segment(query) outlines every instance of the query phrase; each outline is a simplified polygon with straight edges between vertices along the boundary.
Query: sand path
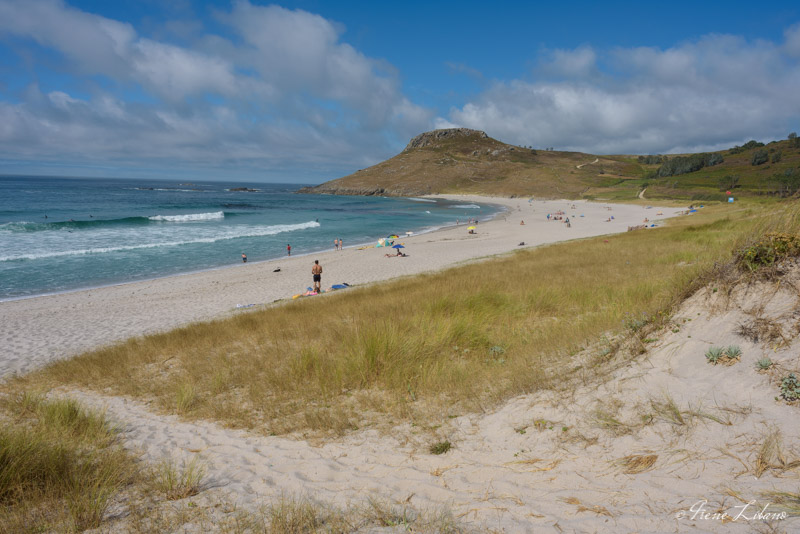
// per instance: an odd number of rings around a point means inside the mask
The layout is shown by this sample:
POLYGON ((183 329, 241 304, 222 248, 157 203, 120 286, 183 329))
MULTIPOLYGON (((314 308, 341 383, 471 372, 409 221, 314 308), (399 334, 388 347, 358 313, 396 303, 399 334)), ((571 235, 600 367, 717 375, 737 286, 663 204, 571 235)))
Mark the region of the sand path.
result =
MULTIPOLYGON (((290 298, 312 284, 310 270, 313 259, 319 259, 324 268, 323 287, 342 282, 359 285, 446 268, 459 263, 518 249, 523 241, 528 246, 625 231, 628 226, 639 224, 653 212, 636 205, 615 205, 577 201, 537 201, 469 196, 450 197, 471 204, 491 203, 505 206, 509 210, 492 221, 480 224, 476 235, 467 235, 464 215, 460 226, 400 239, 406 246, 408 258, 385 258, 386 249, 345 249, 258 263, 239 264, 233 267, 192 274, 0 303, 0 377, 27 372, 51 361, 135 336, 168 330, 188 323, 222 317, 237 312, 237 305, 270 304, 277 300, 290 298), (571 220, 572 227, 546 219, 546 214, 564 210, 571 220), (613 214, 614 221, 605 222, 613 214)), ((678 208, 660 208, 666 218, 680 212, 678 208)), ((477 210, 465 210, 466 216, 477 216, 477 210)), ((405 231, 401 228, 386 231, 405 231)))

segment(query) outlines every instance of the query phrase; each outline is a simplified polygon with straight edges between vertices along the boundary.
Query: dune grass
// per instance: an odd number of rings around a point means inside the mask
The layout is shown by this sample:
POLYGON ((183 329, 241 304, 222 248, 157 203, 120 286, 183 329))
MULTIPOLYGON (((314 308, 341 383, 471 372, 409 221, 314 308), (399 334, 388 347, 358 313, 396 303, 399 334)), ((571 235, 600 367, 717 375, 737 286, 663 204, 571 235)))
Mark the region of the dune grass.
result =
MULTIPOLYGON (((7 387, 63 384, 153 400, 166 412, 277 434, 307 430, 340 433, 372 424, 442 418, 456 410, 482 410, 512 396, 559 384, 579 370, 572 356, 610 332, 629 330, 637 335, 642 325, 667 318, 671 306, 698 284, 714 263, 728 261, 747 235, 773 227, 788 230, 800 228, 797 210, 780 205, 769 206, 713 206, 664 228, 546 246, 443 272, 399 280, 314 299, 309 299, 213 322, 192 325, 163 334, 134 339, 120 345, 82 355, 13 381, 7 387)), ((600 353, 597 364, 614 356, 600 353)))
POLYGON ((135 479, 134 460, 116 444, 115 433, 98 414, 88 411, 72 400, 47 400, 38 395, 23 394, 12 398, 4 398, 0 409, 5 418, 0 425, 0 533, 49 532, 76 532, 99 526, 112 496, 135 479))

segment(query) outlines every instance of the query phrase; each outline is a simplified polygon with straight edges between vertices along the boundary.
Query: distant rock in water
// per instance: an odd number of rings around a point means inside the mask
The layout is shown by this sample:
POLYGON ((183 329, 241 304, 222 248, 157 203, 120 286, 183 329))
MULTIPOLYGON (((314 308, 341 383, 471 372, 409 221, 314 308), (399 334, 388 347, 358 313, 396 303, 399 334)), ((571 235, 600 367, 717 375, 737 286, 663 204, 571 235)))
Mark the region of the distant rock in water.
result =
POLYGON ((232 188, 228 189, 228 191, 233 192, 256 192, 259 190, 245 187, 240 187, 236 188, 232 188))
POLYGON ((486 133, 482 131, 465 128, 452 128, 450 129, 438 129, 420 134, 412 138, 404 150, 404 152, 415 148, 422 148, 436 144, 440 141, 450 139, 474 136, 483 139, 489 137, 486 133))

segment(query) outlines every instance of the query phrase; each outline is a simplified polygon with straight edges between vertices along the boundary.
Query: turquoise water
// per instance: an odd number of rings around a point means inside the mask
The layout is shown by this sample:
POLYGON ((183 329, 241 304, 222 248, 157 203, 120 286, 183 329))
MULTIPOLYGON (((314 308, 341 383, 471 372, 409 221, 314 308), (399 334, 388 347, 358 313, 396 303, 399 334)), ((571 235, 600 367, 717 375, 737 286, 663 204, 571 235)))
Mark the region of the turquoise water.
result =
POLYGON ((470 217, 489 218, 496 212, 496 207, 441 200, 295 194, 298 185, 207 182, 185 183, 154 180, 23 177, 0 177, 0 300, 81 289, 241 264, 241 254, 246 253, 249 262, 285 257, 287 244, 291 244, 293 256, 333 249, 333 240, 341 237, 346 247, 373 242, 392 233, 419 232, 450 225, 470 217), (243 186, 256 191, 230 191, 243 186))

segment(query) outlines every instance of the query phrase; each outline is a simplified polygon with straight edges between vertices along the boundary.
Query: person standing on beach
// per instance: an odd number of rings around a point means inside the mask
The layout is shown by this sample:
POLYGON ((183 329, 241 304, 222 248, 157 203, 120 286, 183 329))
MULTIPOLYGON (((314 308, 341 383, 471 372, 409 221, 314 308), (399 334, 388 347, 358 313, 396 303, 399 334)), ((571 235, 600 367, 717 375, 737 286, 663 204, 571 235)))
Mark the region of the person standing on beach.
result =
POLYGON ((287 255, 290 256, 291 256, 291 245, 289 244, 287 244, 287 255))
POLYGON ((338 250, 339 246, 339 242, 338 239, 335 238, 334 241, 334 250, 338 250))
POLYGON ((314 289, 318 294, 321 290, 321 275, 323 271, 321 266, 319 265, 319 261, 315 260, 313 267, 312 265, 312 270, 314 289))
POLYGON ((247 261, 247 257, 245 253, 242 253, 242 259, 243 263, 246 263, 247 261))
POLYGON ((342 238, 339 238, 338 242, 339 250, 341 251, 343 247, 343 242, 342 238))

